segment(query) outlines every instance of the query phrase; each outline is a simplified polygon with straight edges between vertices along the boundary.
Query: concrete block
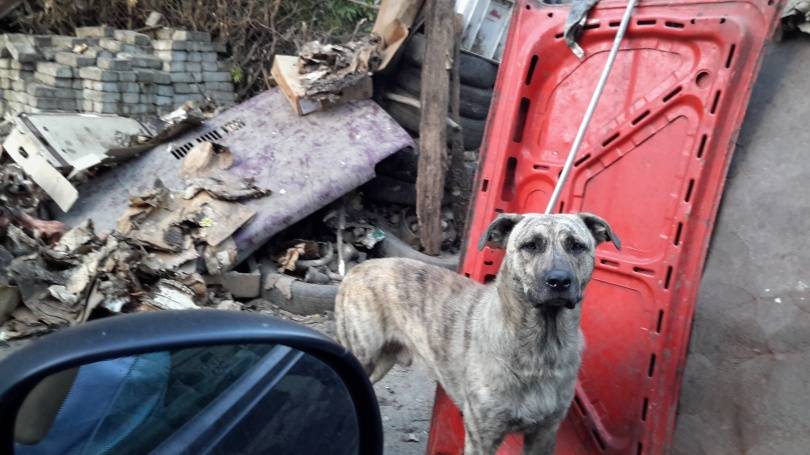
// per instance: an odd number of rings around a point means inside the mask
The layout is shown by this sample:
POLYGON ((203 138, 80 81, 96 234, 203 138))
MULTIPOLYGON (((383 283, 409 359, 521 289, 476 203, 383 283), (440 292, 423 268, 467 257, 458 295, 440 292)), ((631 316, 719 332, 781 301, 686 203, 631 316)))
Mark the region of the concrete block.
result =
POLYGON ((36 67, 36 71, 59 78, 73 78, 73 69, 69 66, 58 63, 52 62, 39 62, 36 67))
POLYGON ((63 99, 70 99, 75 100, 81 98, 82 90, 78 90, 71 88, 59 88, 55 90, 55 97, 63 99))
POLYGON ((202 72, 202 63, 186 62, 186 71, 192 73, 198 73, 202 72))
POLYGON ((154 27, 161 23, 164 18, 162 14, 156 11, 152 11, 148 16, 145 22, 145 27, 154 27))
POLYGON ((140 98, 140 94, 138 93, 123 93, 121 96, 121 100, 125 103, 131 103, 129 104, 138 103, 140 98))
POLYGON ((145 34, 129 30, 114 30, 114 38, 124 43, 129 44, 140 46, 149 46, 152 42, 151 38, 145 34))
MULTIPOLYGON (((24 89, 28 94, 37 97, 41 97, 45 98, 49 97, 56 98, 56 88, 46 86, 40 83, 31 83, 24 89)), ((18 90, 15 86, 14 90, 18 90)), ((16 83, 20 81, 15 81, 16 83)))
POLYGON ((97 58, 97 65, 99 68, 112 70, 119 71, 130 71, 132 67, 131 61, 123 59, 117 58, 112 59, 106 58, 97 58))
POLYGON ((7 90, 11 88, 11 80, 6 78, 0 78, 0 89, 7 90))
POLYGON ((92 66, 95 64, 96 58, 87 55, 70 52, 57 52, 55 55, 55 59, 56 63, 68 66, 75 68, 88 66, 92 66))
POLYGON ((10 64, 10 68, 13 69, 19 70, 34 71, 36 67, 36 62, 22 62, 15 60, 11 60, 10 64))
POLYGON ((110 82, 115 82, 119 80, 119 72, 115 71, 107 70, 99 68, 99 67, 92 66, 90 67, 84 67, 79 69, 79 76, 84 79, 99 81, 110 82))
POLYGON ((214 51, 219 54, 223 54, 227 53, 227 44, 224 42, 218 41, 213 43, 214 51))
POLYGON ((59 99, 58 104, 58 109, 64 111, 74 111, 78 110, 78 102, 74 99, 59 99))
POLYGON ((155 39, 164 40, 171 40, 172 35, 176 29, 169 27, 163 27, 153 32, 155 39))
POLYGON ((117 53, 114 53, 104 49, 99 48, 96 53, 96 58, 107 58, 112 59, 116 57, 117 53))
POLYGON ((8 58, 0 58, 0 68, 3 69, 10 69, 11 60, 8 58))
POLYGON ((35 46, 34 40, 31 36, 19 34, 5 34, 5 46, 9 53, 10 53, 14 60, 21 62, 36 62, 40 57, 35 46))
POLYGON ((220 70, 218 63, 214 62, 202 62, 201 65, 201 70, 207 72, 216 72, 220 70))
POLYGON ((34 45, 39 51, 43 48, 51 47, 53 46, 52 35, 29 35, 33 41, 34 45))
POLYGON ((140 92, 140 86, 141 85, 136 82, 120 82, 120 91, 123 93, 136 93, 136 94, 140 92))
POLYGON ((60 105, 59 102, 60 100, 56 98, 49 98, 39 97, 28 95, 27 99, 27 103, 29 106, 47 110, 58 110, 60 105))
POLYGON ((171 73, 163 71, 153 71, 153 83, 158 84, 172 84, 171 73))
POLYGON ((116 102, 121 100, 121 94, 117 92, 107 92, 85 89, 82 92, 83 99, 85 99, 100 102, 116 102))
POLYGON ((215 45, 209 42, 186 41, 187 50, 191 51, 202 52, 213 52, 215 49, 215 45))
POLYGON ((78 103, 77 103, 82 111, 89 112, 93 112, 94 108, 94 101, 85 99, 83 99, 83 100, 78 103))
POLYGON ((155 51, 155 55, 162 60, 166 61, 170 61, 183 62, 188 60, 188 53, 184 51, 155 51))
POLYGON ((134 71, 136 75, 136 81, 140 83, 152 83, 154 79, 153 75, 154 71, 149 69, 139 68, 135 68, 134 71))
POLYGON ((232 82, 205 82, 205 89, 208 91, 223 91, 232 92, 234 91, 234 87, 232 82))
POLYGON ((72 84, 72 88, 78 90, 80 90, 84 88, 83 84, 85 80, 81 79, 73 79, 72 84))
POLYGON ((110 38, 101 38, 99 41, 99 46, 104 49, 115 54, 122 51, 123 43, 117 40, 110 38))
POLYGON ((14 79, 25 80, 29 80, 33 79, 33 76, 35 72, 31 70, 12 69, 10 70, 6 70, 9 78, 14 79))
POLYGON ((38 72, 33 72, 33 79, 47 85, 58 88, 73 88, 73 79, 57 78, 53 76, 38 72))
POLYGON ((96 81, 87 79, 82 81, 83 85, 82 88, 91 90, 109 92, 120 92, 121 88, 119 82, 108 82, 96 81))
POLYGON ((104 26, 89 26, 87 27, 80 27, 76 28, 75 33, 77 37, 84 38, 106 38, 114 36, 114 30, 112 27, 104 26))
POLYGON ((167 61, 163 61, 162 67, 163 71, 172 72, 170 73, 182 72, 186 72, 186 62, 167 61))
POLYGON ((153 94, 145 94, 143 93, 139 95, 139 101, 140 103, 149 104, 154 104, 155 99, 155 95, 153 94))
POLYGON ((155 88, 155 94, 161 96, 172 96, 175 94, 175 90, 173 85, 156 85, 155 88))
POLYGON ((119 103, 109 103, 97 101, 93 101, 93 107, 92 112, 100 113, 105 114, 116 114, 120 113, 119 110, 119 103))
POLYGON ((191 44, 186 41, 164 40, 156 40, 152 42, 153 49, 162 51, 179 50, 188 50, 188 44, 191 44))
POLYGON ((148 54, 152 52, 151 47, 146 47, 123 43, 121 46, 121 51, 119 52, 126 53, 136 55, 148 54))
POLYGON ((122 53, 117 57, 121 58, 125 58, 131 61, 132 67, 137 68, 161 69, 163 65, 163 61, 156 57, 148 55, 131 55, 122 53))
POLYGON ((214 52, 204 52, 200 53, 201 57, 201 61, 206 62, 216 62, 218 61, 218 57, 216 53, 214 52))
POLYGON ((208 82, 227 82, 231 81, 231 74, 228 72, 202 72, 203 81, 208 82))
POLYGON ((196 82, 196 80, 192 78, 192 74, 188 73, 170 73, 172 83, 187 83, 196 82))
POLYGON ((210 42, 211 40, 210 32, 200 31, 176 30, 171 34, 171 39, 175 40, 190 41, 210 42))
POLYGON ((176 94, 189 94, 200 93, 200 88, 195 84, 183 83, 179 83, 174 85, 174 90, 176 94))
POLYGON ((52 46, 59 49, 70 49, 72 50, 74 46, 82 44, 87 44, 87 39, 72 36, 58 35, 52 35, 51 38, 52 46))
POLYGON ((133 71, 119 71, 118 74, 118 80, 122 82, 136 82, 137 80, 137 76, 135 72, 133 71))
POLYGON ((188 62, 191 62, 198 63, 202 62, 202 54, 199 52, 189 52, 188 55, 188 62))
POLYGON ((11 85, 13 90, 19 92, 25 92, 27 91, 27 87, 29 84, 29 82, 25 80, 13 80, 11 85))
POLYGON ((156 95, 154 98, 154 104, 158 106, 170 106, 174 105, 174 97, 172 96, 162 96, 156 95))

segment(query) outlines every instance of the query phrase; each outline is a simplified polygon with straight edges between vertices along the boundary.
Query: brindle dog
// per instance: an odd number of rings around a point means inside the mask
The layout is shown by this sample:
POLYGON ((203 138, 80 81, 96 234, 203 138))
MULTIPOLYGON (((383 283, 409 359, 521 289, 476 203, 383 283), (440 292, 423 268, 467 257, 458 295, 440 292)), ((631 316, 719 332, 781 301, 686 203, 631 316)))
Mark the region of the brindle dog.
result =
POLYGON ((609 239, 619 249, 620 243, 606 221, 590 213, 551 215, 529 214, 503 214, 491 223, 478 247, 505 248, 506 253, 494 284, 484 285, 447 270, 408 259, 381 259, 364 262, 347 274, 338 292, 335 308, 338 340, 357 356, 374 382, 381 379, 396 362, 409 365, 414 355, 423 360, 449 395, 463 412, 466 430, 465 454, 494 454, 507 433, 523 432, 525 440, 525 454, 553 454, 557 430, 572 400, 584 342, 580 327, 580 303, 594 267, 594 248, 609 239))

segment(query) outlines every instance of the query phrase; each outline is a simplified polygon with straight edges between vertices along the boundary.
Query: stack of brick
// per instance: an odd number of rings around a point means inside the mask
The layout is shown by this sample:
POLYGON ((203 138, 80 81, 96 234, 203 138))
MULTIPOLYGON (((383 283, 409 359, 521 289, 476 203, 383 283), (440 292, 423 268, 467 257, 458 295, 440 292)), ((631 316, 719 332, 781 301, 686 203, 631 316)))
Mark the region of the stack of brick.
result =
POLYGON ((164 28, 154 31, 151 35, 103 26, 78 28, 75 36, 36 36, 9 34, 4 36, 4 46, 0 47, 0 89, 2 93, 2 110, 7 116, 23 112, 86 112, 141 116, 168 112, 187 101, 202 101, 207 98, 222 106, 231 106, 235 99, 229 68, 217 58, 225 51, 223 43, 212 43, 209 33, 164 28))

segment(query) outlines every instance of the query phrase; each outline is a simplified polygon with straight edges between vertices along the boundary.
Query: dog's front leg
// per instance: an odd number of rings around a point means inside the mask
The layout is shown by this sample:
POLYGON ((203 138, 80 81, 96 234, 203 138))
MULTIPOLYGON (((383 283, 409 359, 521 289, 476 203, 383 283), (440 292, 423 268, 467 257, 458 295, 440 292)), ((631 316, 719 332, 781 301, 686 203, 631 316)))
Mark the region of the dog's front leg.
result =
POLYGON ((560 423, 557 423, 552 426, 538 425, 524 432, 524 455, 553 455, 556 443, 556 436, 560 423))
POLYGON ((464 409, 465 437, 465 455, 495 455, 506 434, 506 429, 493 424, 497 419, 488 418, 488 416, 476 412, 469 406, 464 409))

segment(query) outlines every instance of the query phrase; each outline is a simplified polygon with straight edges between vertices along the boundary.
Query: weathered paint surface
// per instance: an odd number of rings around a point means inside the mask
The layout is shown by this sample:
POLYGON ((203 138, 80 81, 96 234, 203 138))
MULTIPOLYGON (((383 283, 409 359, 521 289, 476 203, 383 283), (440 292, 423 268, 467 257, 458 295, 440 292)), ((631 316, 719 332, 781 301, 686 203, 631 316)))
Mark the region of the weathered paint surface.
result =
POLYGON ((200 128, 156 148, 136 159, 103 173, 81 187, 79 200, 69 213, 58 219, 75 226, 88 217, 94 220, 97 230, 111 230, 128 203, 129 197, 144 193, 153 187, 155 179, 160 178, 170 189, 181 189, 183 185, 178 173, 185 144, 209 140, 229 147, 235 156, 235 164, 227 172, 237 176, 254 178, 257 184, 271 189, 274 193, 268 197, 243 202, 258 213, 256 217, 234 235, 241 259, 248 256, 275 234, 369 180, 374 176, 374 167, 381 160, 399 150, 412 145, 410 136, 373 101, 368 100, 351 103, 301 117, 294 114, 287 100, 278 89, 273 89, 228 110, 208 121, 200 128))

